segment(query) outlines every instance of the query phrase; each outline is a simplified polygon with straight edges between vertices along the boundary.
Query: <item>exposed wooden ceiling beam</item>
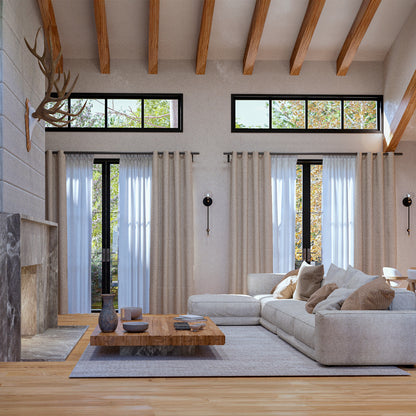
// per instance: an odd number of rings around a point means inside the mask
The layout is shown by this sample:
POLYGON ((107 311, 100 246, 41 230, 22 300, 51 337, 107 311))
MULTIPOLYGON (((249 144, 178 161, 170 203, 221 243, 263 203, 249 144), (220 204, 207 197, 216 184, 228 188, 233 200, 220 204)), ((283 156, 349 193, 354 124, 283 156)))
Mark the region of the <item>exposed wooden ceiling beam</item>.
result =
POLYGON ((363 0, 359 10, 338 56, 337 61, 337 75, 342 77, 346 75, 351 64, 362 40, 382 0, 363 0))
MULTIPOLYGON (((53 6, 51 0, 37 0, 41 16, 44 33, 45 36, 51 36, 53 50, 54 54, 54 58, 56 59, 61 51, 61 47, 60 40, 55 17, 53 6)), ((62 73, 63 71, 63 58, 61 55, 56 71, 62 73)))
POLYGON ((100 72, 104 74, 110 74, 110 62, 109 43, 108 36, 106 15, 105 0, 94 0, 94 8, 97 37, 98 48, 100 65, 100 72))
POLYGON ((325 4, 325 0, 309 0, 308 6, 299 32, 290 60, 290 75, 299 75, 304 61, 313 35, 320 17, 322 11, 325 4))
POLYGON ((385 139, 384 146, 384 152, 394 152, 396 149, 404 133, 406 128, 416 109, 416 72, 415 70, 396 112, 390 125, 390 135, 385 139))
POLYGON ((256 3, 252 18, 250 29, 248 36, 244 57, 243 70, 243 75, 251 75, 253 72, 255 62, 258 50, 264 27, 269 7, 271 0, 256 0, 256 3))
POLYGON ((205 74, 209 43, 214 11, 215 0, 204 0, 200 29, 199 37, 198 42, 198 47, 196 61, 196 74, 205 74))
POLYGON ((158 51, 159 29, 159 18, 160 0, 149 0, 149 27, 148 50, 148 74, 158 74, 158 51))

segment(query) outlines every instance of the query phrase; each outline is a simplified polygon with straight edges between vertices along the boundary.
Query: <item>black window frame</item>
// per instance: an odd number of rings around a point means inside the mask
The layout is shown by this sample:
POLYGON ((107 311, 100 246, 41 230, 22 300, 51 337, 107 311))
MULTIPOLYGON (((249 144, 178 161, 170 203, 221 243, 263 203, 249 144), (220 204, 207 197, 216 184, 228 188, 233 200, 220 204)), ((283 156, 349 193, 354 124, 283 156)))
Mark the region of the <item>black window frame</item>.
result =
POLYGON ((311 165, 323 165, 323 159, 297 159, 297 165, 302 165, 302 261, 311 262, 311 165))
MULTIPOLYGON (((112 276, 111 275, 111 203, 110 205, 111 197, 111 165, 121 163, 118 158, 105 159, 101 158, 95 158, 92 164, 98 164, 102 165, 102 242, 102 254, 101 259, 102 269, 101 274, 102 282, 102 293, 107 294, 111 293, 112 276)), ((93 309, 90 312, 98 312, 101 310, 93 309)))
POLYGON ((286 95, 254 94, 231 94, 231 132, 234 133, 383 133, 383 125, 382 121, 383 107, 383 95, 286 95), (237 100, 241 101, 245 100, 249 101, 253 100, 269 100, 269 128, 235 128, 235 117, 236 113, 235 106, 237 100), (305 101, 305 128, 294 129, 282 128, 272 128, 272 100, 290 100, 305 101), (308 128, 308 101, 316 101, 314 100, 325 101, 341 101, 341 129, 318 129, 308 128), (344 101, 377 101, 377 129, 348 129, 344 128, 344 101))
POLYGON ((183 132, 183 94, 173 94, 131 93, 72 93, 67 100, 68 104, 68 111, 71 111, 70 104, 70 99, 104 99, 105 123, 104 127, 72 127, 70 122, 66 127, 46 127, 46 131, 50 131, 59 132, 63 131, 68 132, 68 131, 77 132, 83 131, 94 132, 141 132, 145 133, 154 132, 168 132, 172 133, 179 132, 179 133, 183 132), (163 99, 178 100, 178 127, 172 128, 124 127, 108 127, 107 99, 131 99, 142 100, 142 124, 143 126, 144 112, 144 99, 163 99))

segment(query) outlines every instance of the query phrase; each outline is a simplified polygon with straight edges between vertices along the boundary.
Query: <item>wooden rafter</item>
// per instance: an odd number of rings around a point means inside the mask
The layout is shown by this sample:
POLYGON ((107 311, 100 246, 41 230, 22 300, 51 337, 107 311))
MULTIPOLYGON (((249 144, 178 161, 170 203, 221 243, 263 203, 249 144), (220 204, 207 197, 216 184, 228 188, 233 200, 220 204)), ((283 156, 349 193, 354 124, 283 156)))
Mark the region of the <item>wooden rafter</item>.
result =
POLYGON ((253 72, 255 62, 258 50, 264 27, 267 15, 271 0, 256 0, 256 3, 252 18, 250 29, 248 36, 245 52, 243 66, 243 75, 251 75, 253 72))
POLYGON ((159 18, 160 0, 149 0, 149 27, 148 50, 148 74, 158 74, 158 51, 159 29, 159 18))
POLYGON ((416 109, 416 70, 411 79, 390 125, 390 135, 385 139, 384 148, 384 152, 394 152, 396 149, 404 133, 406 128, 416 109))
POLYGON ((196 61, 196 74, 205 74, 206 65, 208 52, 211 29, 212 25, 215 2, 215 0, 204 0, 204 4, 202 14, 200 30, 198 42, 198 47, 196 61))
POLYGON ((104 74, 110 74, 110 61, 109 44, 107 26, 106 11, 105 4, 105 0, 94 0, 94 8, 97 37, 98 48, 100 65, 100 72, 104 74))
POLYGON ((382 0, 363 0, 359 10, 338 56, 337 61, 337 75, 342 77, 346 75, 351 64, 362 40, 382 0))
MULTIPOLYGON (((60 40, 55 17, 53 6, 51 0, 37 0, 40 12, 45 36, 50 36, 52 41, 52 45, 54 54, 54 59, 56 59, 61 51, 61 47, 60 40)), ((57 66, 56 71, 62 73, 63 71, 63 57, 61 56, 60 60, 57 66)))
POLYGON ((313 35, 320 17, 322 11, 325 4, 325 0, 309 0, 308 6, 299 32, 290 60, 290 75, 299 75, 304 61, 313 35))

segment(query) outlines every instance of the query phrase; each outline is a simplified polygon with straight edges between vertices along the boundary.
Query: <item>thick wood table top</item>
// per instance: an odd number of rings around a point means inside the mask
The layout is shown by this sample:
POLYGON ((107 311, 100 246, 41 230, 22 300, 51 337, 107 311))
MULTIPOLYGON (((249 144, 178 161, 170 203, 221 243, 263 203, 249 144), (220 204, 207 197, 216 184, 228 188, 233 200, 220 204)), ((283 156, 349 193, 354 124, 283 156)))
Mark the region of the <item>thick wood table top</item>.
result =
POLYGON ((90 345, 97 346, 179 346, 214 345, 225 345, 225 336, 219 328, 214 324, 210 318, 206 317, 207 322, 205 328, 199 331, 193 332, 189 330, 175 330, 174 325, 174 318, 178 315, 144 315, 141 321, 149 323, 149 327, 144 333, 129 333, 124 330, 122 325, 124 321, 120 321, 115 331, 110 333, 102 333, 98 325, 94 330, 90 338, 90 345))

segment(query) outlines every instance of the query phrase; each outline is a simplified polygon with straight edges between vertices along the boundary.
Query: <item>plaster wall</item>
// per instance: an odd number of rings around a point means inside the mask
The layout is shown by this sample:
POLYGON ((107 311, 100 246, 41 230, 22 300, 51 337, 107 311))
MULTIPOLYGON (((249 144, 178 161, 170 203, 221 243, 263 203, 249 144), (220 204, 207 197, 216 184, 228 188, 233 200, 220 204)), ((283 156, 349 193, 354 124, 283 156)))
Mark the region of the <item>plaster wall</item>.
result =
MULTIPOLYGON (((31 151, 27 152, 26 145, 24 117, 26 97, 35 107, 43 97, 45 85, 44 78, 39 69, 36 60, 30 53, 24 43, 25 36, 32 45, 37 28, 42 25, 36 1, 18 0, 1 0, 0 5, 0 212, 20 213, 43 219, 45 214, 45 135, 43 126, 37 125, 34 130, 31 151)), ((37 44, 43 47, 43 42, 40 38, 37 44)))
MULTIPOLYGON (((416 69, 416 49, 414 46, 416 43, 416 6, 412 11, 390 50, 384 62, 384 101, 385 123, 385 134, 387 139, 390 131, 390 125, 397 110, 408 85, 416 69)), ((402 140, 414 138, 416 133, 416 118, 413 116, 404 133, 402 140)))
POLYGON ((380 63, 354 63, 347 77, 336 77, 334 63, 319 62, 306 62, 299 77, 288 76, 288 62, 257 62, 252 76, 242 76, 242 63, 233 61, 208 62, 206 75, 198 76, 194 74, 194 61, 160 61, 158 75, 148 75, 145 61, 112 61, 110 75, 100 75, 96 62, 81 60, 67 61, 63 63, 73 74, 80 73, 76 91, 88 92, 184 93, 184 133, 174 133, 46 132, 46 148, 51 150, 124 152, 188 150, 201 153, 194 160, 195 250, 195 267, 196 289, 198 293, 226 292, 228 288, 229 183, 229 166, 222 152, 248 150, 303 153, 308 152, 334 152, 381 151, 382 134, 255 134, 231 133, 231 93, 342 94, 383 94, 383 69, 380 63), (202 197, 208 191, 212 192, 214 202, 210 210, 211 234, 206 236, 206 209, 202 204, 202 197))

